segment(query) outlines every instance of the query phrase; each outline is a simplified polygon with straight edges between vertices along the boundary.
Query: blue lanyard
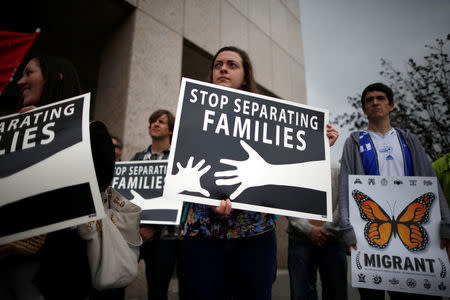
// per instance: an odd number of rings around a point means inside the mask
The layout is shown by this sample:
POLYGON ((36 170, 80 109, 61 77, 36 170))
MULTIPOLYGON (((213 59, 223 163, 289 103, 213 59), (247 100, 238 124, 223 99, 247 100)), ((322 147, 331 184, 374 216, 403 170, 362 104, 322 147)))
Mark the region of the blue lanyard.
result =
MULTIPOLYGON (((361 157, 363 164, 364 170, 366 175, 380 175, 377 154, 372 140, 369 134, 365 131, 361 131, 359 135, 359 141, 361 157)), ((402 135, 397 131, 396 132, 401 145, 403 157, 405 173, 405 176, 413 176, 413 172, 412 163, 410 152, 408 148, 402 135)))

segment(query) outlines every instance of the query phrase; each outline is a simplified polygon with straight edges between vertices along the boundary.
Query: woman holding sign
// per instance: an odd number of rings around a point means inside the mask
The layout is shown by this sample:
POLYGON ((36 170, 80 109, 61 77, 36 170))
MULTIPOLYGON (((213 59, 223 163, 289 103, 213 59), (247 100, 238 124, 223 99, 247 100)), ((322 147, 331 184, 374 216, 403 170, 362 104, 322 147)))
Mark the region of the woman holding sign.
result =
MULTIPOLYGON (((91 281, 85 240, 81 239, 76 229, 68 228, 5 245, 0 247, 0 299, 86 299, 91 289, 91 281)), ((80 84, 76 70, 70 62, 64 59, 56 57, 35 57, 28 62, 18 83, 21 88, 22 96, 19 106, 19 112, 23 113, 38 107, 76 96, 81 94, 80 84)), ((93 122, 91 126, 91 145, 94 155, 94 163, 100 190, 104 190, 108 186, 112 179, 114 164, 114 152, 112 142, 105 126, 99 122, 93 122)), ((26 212, 20 217, 32 222, 23 215, 42 218, 41 212, 48 210, 59 210, 56 206, 46 205, 53 203, 64 203, 65 199, 60 194, 53 196, 47 198, 48 202, 31 207, 30 212, 26 212)))
MULTIPOLYGON (((60 299, 70 295, 74 299, 83 299, 87 294, 90 288, 89 269, 84 243, 80 238, 76 230, 67 229, 0 246, 0 257, 4 256, 0 261, 0 299, 60 299)), ((19 113, 25 112, 40 106, 75 96, 81 93, 77 72, 71 63, 63 59, 50 57, 35 57, 28 62, 23 72, 23 76, 18 82, 22 92, 22 96, 19 105, 19 113)))
MULTIPOLYGON (((230 199, 222 200, 220 206, 214 207, 198 204, 189 204, 184 230, 182 246, 183 271, 186 295, 190 299, 249 299, 271 299, 272 285, 276 277, 276 248, 275 223, 273 215, 263 213, 231 209, 230 199)), ((212 61, 208 82, 215 84, 255 93, 257 90, 251 62, 246 52, 236 47, 224 47, 217 52, 212 61)))
MULTIPOLYGON (((189 299, 210 299, 213 295, 217 299, 227 299, 231 297, 235 299, 271 299, 271 288, 276 276, 276 248, 275 223, 272 215, 241 210, 231 210, 231 200, 222 200, 220 206, 214 207, 198 204, 190 204, 184 230, 182 246, 183 271, 186 293, 189 299)), ((246 51, 233 47, 226 47, 219 50, 213 59, 210 71, 209 82, 223 86, 253 92, 257 92, 256 84, 254 79, 252 65, 246 51)))

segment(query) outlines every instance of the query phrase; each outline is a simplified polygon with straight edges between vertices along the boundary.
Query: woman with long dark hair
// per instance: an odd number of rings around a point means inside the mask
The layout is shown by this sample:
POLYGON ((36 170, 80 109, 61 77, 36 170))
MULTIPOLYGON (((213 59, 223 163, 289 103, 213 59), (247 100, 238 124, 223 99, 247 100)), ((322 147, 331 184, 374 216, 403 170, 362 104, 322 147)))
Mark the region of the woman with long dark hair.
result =
MULTIPOLYGON (((76 228, 68 228, 28 239, 32 245, 38 245, 26 253, 22 251, 13 243, 0 247, 0 299, 4 300, 9 299, 86 299, 91 291, 91 281, 85 241, 81 239, 76 228)), ((56 57, 38 56, 31 59, 24 69, 22 78, 18 81, 22 94, 18 108, 19 114, 37 107, 73 97, 81 94, 80 82, 75 67, 67 59, 56 57)), ((114 150, 112 142, 106 127, 101 122, 92 122, 90 127, 91 145, 96 172, 100 190, 103 191, 110 183, 112 179, 114 166, 114 150)), ((64 197, 59 197, 53 201, 64 202, 64 197)))
MULTIPOLYGON (((184 290, 188 299, 271 299, 271 288, 276 276, 276 248, 275 225, 273 215, 242 210, 231 210, 231 200, 222 200, 220 206, 214 207, 198 204, 189 204, 188 214, 184 227, 184 234, 182 244, 182 254, 184 290)), ((251 92, 257 92, 257 88, 255 83, 252 64, 246 52, 236 47, 224 47, 217 52, 213 59, 208 80, 210 83, 251 92)))
POLYGON ((22 95, 19 105, 19 112, 24 112, 36 107, 52 103, 81 94, 81 90, 79 78, 75 68, 71 62, 63 58, 47 56, 36 56, 29 61, 24 70, 22 78, 18 81, 18 85, 21 87, 22 95))
MULTIPOLYGON (((244 210, 232 210, 230 199, 221 201, 219 206, 215 207, 198 204, 189 204, 182 243, 182 256, 184 293, 188 299, 256 299, 260 300, 271 299, 272 285, 276 277, 277 263, 277 256, 274 215, 244 210)), ((254 93, 258 92, 254 77, 252 64, 246 52, 236 47, 224 47, 217 52, 213 58, 208 79, 210 83, 254 93)), ((339 135, 337 131, 327 124, 327 136, 332 146, 339 135)))

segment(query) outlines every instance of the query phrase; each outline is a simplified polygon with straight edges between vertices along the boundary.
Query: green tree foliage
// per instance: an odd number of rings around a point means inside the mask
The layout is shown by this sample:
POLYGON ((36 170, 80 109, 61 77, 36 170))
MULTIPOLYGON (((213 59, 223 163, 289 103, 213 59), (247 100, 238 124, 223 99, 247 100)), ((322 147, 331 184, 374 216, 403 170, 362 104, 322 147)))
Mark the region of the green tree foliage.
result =
MULTIPOLYGON (((429 54, 425 56, 423 62, 419 63, 412 58, 408 60, 404 73, 397 70, 389 60, 381 59, 382 70, 379 74, 385 79, 385 83, 393 89, 394 93, 395 110, 391 113, 391 124, 395 127, 409 130, 418 136, 427 152, 433 160, 450 151, 450 63, 448 55, 448 49, 450 38, 450 33, 446 39, 437 39, 434 44, 424 46, 429 50, 429 54)), ((338 115, 332 123, 341 127, 349 126, 351 131, 367 128, 367 120, 361 109, 360 94, 353 97, 347 97, 348 102, 355 111, 338 115)))

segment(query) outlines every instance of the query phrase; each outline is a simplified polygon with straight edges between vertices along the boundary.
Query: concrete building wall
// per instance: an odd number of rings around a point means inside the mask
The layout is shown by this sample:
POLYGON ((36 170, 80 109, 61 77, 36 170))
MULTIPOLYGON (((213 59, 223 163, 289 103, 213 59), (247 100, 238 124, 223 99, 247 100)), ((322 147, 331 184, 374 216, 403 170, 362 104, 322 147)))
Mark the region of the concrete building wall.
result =
POLYGON ((106 121, 105 122, 112 134, 121 137, 125 136, 124 132, 125 128, 125 118, 127 111, 127 102, 129 85, 131 54, 132 50, 131 48, 134 29, 134 16, 125 20, 112 35, 112 37, 106 44, 100 57, 100 66, 97 93, 97 98, 94 113, 95 119, 106 121))
MULTIPOLYGON (((148 118, 151 112, 159 108, 166 108, 175 113, 181 77, 183 38, 188 40, 212 55, 223 46, 234 45, 247 51, 253 62, 256 81, 266 89, 284 99, 306 104, 305 76, 298 0, 128 0, 136 9, 117 30, 117 34, 104 46, 101 62, 94 118, 105 122, 113 134, 123 137, 124 143, 123 160, 129 160, 134 153, 147 147, 150 142, 148 131, 148 118)), ((285 267, 287 240, 283 233, 287 225, 283 216, 278 222, 280 267, 285 267)))

